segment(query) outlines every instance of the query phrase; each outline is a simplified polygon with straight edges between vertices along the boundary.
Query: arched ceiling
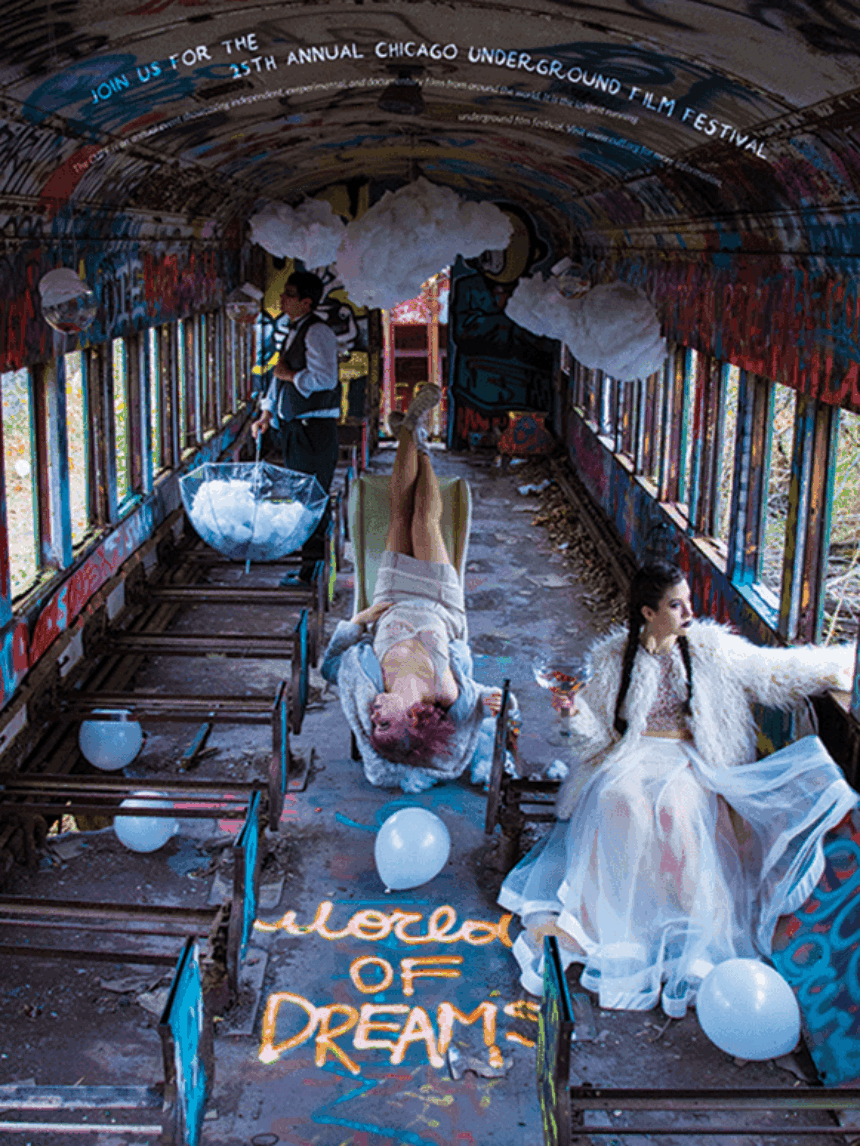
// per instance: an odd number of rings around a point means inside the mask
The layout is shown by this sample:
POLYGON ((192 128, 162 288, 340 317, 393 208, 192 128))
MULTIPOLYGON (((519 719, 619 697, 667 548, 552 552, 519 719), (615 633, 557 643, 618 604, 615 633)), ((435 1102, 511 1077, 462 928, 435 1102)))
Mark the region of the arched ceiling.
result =
POLYGON ((214 233, 233 220, 243 221, 263 198, 297 203, 304 195, 327 195, 344 214, 354 213, 384 188, 396 188, 420 174, 472 198, 511 200, 536 214, 561 244, 604 242, 685 246, 698 231, 706 244, 731 246, 740 230, 775 249, 857 254, 857 191, 860 182, 860 8, 840 0, 606 0, 594 3, 371 0, 269 3, 190 0, 57 0, 32 3, 0 2, 0 188, 4 215, 73 209, 97 202, 120 212, 180 213, 210 220, 214 233))

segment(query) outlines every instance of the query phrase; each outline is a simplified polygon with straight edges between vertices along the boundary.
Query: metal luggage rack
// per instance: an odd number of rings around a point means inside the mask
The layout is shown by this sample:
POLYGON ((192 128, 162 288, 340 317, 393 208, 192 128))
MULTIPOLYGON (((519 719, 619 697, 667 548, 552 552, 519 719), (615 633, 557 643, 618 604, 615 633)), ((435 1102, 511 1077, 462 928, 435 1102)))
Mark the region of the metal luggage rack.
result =
POLYGON ((791 1088, 632 1088, 600 1086, 587 1082, 571 1086, 569 1080, 571 1040, 575 1037, 573 1011, 555 935, 544 936, 543 995, 539 1010, 536 1062, 536 1075, 545 1146, 589 1146, 594 1138, 621 1138, 660 1135, 668 1137, 687 1136, 696 1141, 722 1135, 759 1136, 793 1136, 814 1135, 837 1138, 853 1137, 851 1129, 831 1121, 814 1125, 792 1124, 752 1124, 749 1116, 757 1111, 780 1112, 826 1112, 860 1109, 860 1089, 799 1086, 791 1088), (585 1124, 585 1114, 590 1111, 626 1113, 655 1112, 695 1116, 688 1121, 629 1125, 614 1119, 612 1125, 585 1124), (704 1121, 701 1115, 725 1111, 730 1116, 718 1125, 704 1121))
MULTIPOLYGON (((206 991, 215 1012, 238 998, 241 963, 247 950, 257 912, 261 845, 260 792, 254 792, 246 804, 201 799, 198 807, 180 809, 182 818, 236 818, 244 811, 244 822, 232 848, 234 876, 231 896, 218 906, 194 909, 183 906, 81 902, 0 895, 0 924, 4 928, 0 953, 10 957, 166 965, 175 962, 175 950, 165 951, 165 941, 192 936, 206 940, 203 964, 206 975, 206 991), (35 943, 30 938, 47 931, 46 940, 63 931, 86 934, 87 944, 35 943), (15 929, 24 932, 18 942, 12 941, 15 929), (109 945, 94 950, 94 939, 109 945)), ((119 792, 105 792, 101 798, 91 792, 87 804, 70 802, 66 810, 152 817, 176 816, 175 808, 145 807, 148 798, 154 801, 159 797, 137 795, 137 808, 120 808, 119 792)))
POLYGON ((0 1130, 10 1135, 40 1135, 41 1142, 57 1135, 106 1133, 137 1138, 156 1135, 161 1146, 198 1146, 207 1102, 214 1082, 213 1020, 204 1003, 199 951, 195 938, 187 937, 176 965, 166 1005, 157 1025, 162 1047, 163 1081, 155 1085, 113 1085, 61 1086, 16 1084, 0 1087, 0 1130))

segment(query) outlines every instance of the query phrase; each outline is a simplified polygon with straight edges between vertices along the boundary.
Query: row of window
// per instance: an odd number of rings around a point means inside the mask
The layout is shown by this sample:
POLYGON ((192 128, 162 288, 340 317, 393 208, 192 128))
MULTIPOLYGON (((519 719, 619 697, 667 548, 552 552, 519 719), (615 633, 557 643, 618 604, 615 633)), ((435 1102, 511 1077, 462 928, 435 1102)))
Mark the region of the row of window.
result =
POLYGON ((255 359, 254 330, 230 322, 220 310, 182 319, 62 357, 46 364, 2 374, 3 465, 11 593, 14 598, 26 593, 45 572, 69 567, 84 545, 118 522, 140 498, 151 492, 158 475, 181 464, 187 452, 200 448, 251 395, 251 368, 255 359))
POLYGON ((674 511, 689 534, 709 542, 709 554, 785 639, 820 640, 855 638, 860 611, 860 417, 689 348, 679 347, 668 357, 664 370, 646 379, 623 383, 571 360, 562 364, 570 372, 572 405, 612 451, 638 476, 656 499, 674 511))

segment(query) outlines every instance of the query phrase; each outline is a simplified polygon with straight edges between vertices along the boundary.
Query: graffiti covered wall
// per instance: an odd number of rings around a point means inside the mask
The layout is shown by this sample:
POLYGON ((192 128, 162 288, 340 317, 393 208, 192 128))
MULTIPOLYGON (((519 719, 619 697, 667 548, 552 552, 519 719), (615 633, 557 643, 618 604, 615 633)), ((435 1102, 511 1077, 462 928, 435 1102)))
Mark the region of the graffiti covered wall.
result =
POLYGON ((494 443, 508 424, 508 410, 552 411, 552 376, 556 344, 550 339, 536 336, 510 320, 503 311, 521 277, 538 273, 552 262, 549 245, 531 216, 510 204, 499 203, 513 224, 514 234, 505 251, 487 251, 477 259, 459 260, 452 270, 449 330, 450 360, 450 397, 448 443, 454 448, 494 443))
POLYGON ((175 228, 181 235, 172 239, 159 238, 156 234, 143 234, 143 220, 121 216, 114 220, 115 237, 89 239, 80 218, 69 219, 65 232, 55 229, 47 243, 29 240, 0 245, 0 371, 12 370, 162 323, 219 306, 239 275, 239 246, 196 240, 187 228, 175 228), (79 273, 98 299, 98 313, 86 333, 77 338, 56 335, 42 317, 38 284, 44 273, 66 265, 79 273))
MULTIPOLYGON (((160 484, 156 490, 71 571, 61 586, 34 604, 27 618, 14 618, 0 633, 0 709, 10 701, 27 673, 57 638, 70 629, 77 617, 85 613, 92 598, 122 567, 135 558, 135 554, 165 520, 181 504, 178 472, 160 484)), ((246 414, 242 410, 196 454, 193 465, 216 460, 233 447, 246 414)))
POLYGON ((666 337, 798 390, 824 402, 860 413, 860 258, 822 259, 762 257, 739 252, 713 250, 691 257, 675 251, 661 258, 611 258, 602 263, 600 277, 608 281, 618 277, 643 288, 657 306, 666 337))

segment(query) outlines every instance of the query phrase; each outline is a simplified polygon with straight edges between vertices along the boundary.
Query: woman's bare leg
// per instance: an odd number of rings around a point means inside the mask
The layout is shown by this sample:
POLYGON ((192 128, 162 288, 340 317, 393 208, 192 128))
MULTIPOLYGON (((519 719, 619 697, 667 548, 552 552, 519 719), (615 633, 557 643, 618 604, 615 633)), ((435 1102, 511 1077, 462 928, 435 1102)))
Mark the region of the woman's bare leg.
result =
POLYGON ((451 564, 451 560, 441 530, 441 521, 443 504, 438 482, 429 457, 426 453, 419 453, 417 462, 418 470, 415 488, 411 527, 412 554, 416 559, 451 564))
POLYGON ((399 432, 397 450, 389 484, 390 521, 386 541, 385 550, 413 556, 411 525, 418 472, 418 454, 413 435, 408 429, 401 428, 399 432))

